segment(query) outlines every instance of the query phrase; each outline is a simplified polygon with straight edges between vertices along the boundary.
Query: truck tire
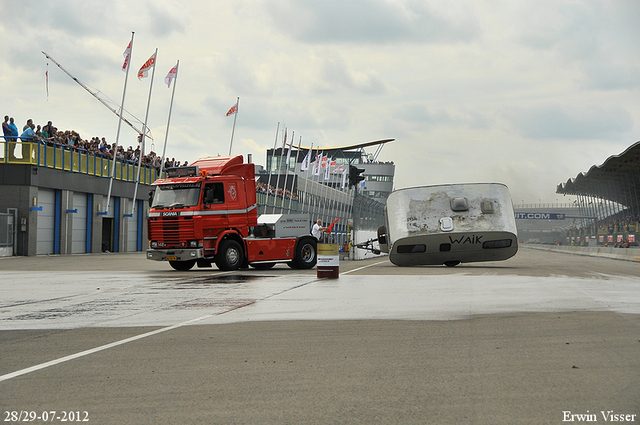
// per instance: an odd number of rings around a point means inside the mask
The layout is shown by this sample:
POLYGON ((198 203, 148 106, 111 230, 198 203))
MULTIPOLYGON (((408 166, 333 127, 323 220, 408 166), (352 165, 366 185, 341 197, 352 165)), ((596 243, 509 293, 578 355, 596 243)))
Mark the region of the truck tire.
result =
POLYGON ((174 269, 178 271, 187 271, 191 269, 195 265, 196 261, 194 260, 189 260, 185 261, 169 261, 170 266, 174 269))
POLYGON ((233 240, 228 239, 221 242, 219 249, 215 256, 215 262, 218 269, 228 271, 237 270, 242 265, 244 257, 243 249, 239 243, 233 240))
POLYGON ((296 248, 294 261, 299 269, 309 269, 313 268, 316 264, 317 260, 317 240, 314 238, 304 238, 298 242, 296 248))

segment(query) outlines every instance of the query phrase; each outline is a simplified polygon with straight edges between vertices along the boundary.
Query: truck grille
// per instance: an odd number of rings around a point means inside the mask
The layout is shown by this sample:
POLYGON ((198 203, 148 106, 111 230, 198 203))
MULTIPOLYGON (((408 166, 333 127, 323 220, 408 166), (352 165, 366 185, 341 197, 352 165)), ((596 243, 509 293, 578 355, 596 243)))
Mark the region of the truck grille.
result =
POLYGON ((195 239, 194 234, 194 222, 192 217, 163 217, 149 220, 149 239, 165 244, 168 247, 174 247, 185 246, 188 240, 195 239))

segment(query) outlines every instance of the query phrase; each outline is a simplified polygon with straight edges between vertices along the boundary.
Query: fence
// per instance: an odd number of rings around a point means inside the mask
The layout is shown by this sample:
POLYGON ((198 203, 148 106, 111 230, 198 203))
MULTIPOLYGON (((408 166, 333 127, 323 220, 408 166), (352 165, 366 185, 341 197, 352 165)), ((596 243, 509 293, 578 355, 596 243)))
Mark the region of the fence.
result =
MULTIPOLYGON (((33 165, 103 177, 110 177, 113 164, 113 160, 88 152, 76 151, 71 146, 57 145, 52 145, 40 142, 33 142, 5 141, 0 137, 0 163, 23 164, 33 165)), ((116 160, 115 174, 114 178, 119 180, 135 182, 137 177, 137 164, 126 161, 116 160)), ((158 170, 154 167, 142 165, 139 183, 150 184, 158 178, 158 170)))

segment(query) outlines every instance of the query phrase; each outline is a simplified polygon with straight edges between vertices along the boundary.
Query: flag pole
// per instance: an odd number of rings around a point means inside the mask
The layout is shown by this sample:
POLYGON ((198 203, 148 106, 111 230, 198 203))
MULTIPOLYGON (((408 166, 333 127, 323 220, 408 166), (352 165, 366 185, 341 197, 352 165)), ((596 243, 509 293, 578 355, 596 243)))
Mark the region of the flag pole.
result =
POLYGON ((127 84, 131 60, 131 55, 133 48, 134 31, 132 31, 131 41, 130 41, 128 50, 129 50, 128 56, 125 58, 126 64, 126 73, 123 91, 120 111, 118 123, 116 139, 114 149, 114 156, 112 160, 112 164, 111 175, 108 192, 106 205, 103 214, 104 215, 108 214, 109 203, 112 190, 113 181, 115 173, 115 166, 117 158, 117 148, 119 140, 121 125, 123 118, 124 103, 127 84))
MULTIPOLYGON (((282 162, 282 158, 284 154, 284 149, 286 145, 287 133, 287 129, 285 125, 285 127, 283 139, 283 143, 280 156, 280 160, 278 162, 278 172, 276 182, 275 193, 274 204, 272 213, 276 214, 275 213, 277 197, 277 191, 279 186, 280 176, 280 170, 282 162)), ((281 213, 283 212, 281 208, 281 213)))
POLYGON ((161 164, 159 176, 161 179, 164 168, 166 149, 169 130, 170 121, 175 91, 175 89, 177 82, 177 76, 179 64, 179 60, 178 60, 175 68, 176 70, 174 77, 173 75, 174 82, 174 86, 172 90, 172 94, 171 96, 169 112, 166 131, 165 135, 165 139, 163 149, 161 160, 161 164))
POLYGON ((289 148, 287 152, 287 155, 285 163, 285 178, 283 187, 282 198, 282 210, 280 211, 284 212, 285 198, 285 196, 289 171, 289 167, 290 155, 292 147, 292 144, 294 139, 295 131, 292 131, 292 136, 290 140, 289 148))
POLYGON ((136 199, 139 182, 140 181, 141 163, 142 158, 144 155, 146 134, 148 129, 147 124, 150 103, 152 91, 153 82, 156 68, 155 63, 157 59, 157 53, 158 49, 156 48, 153 58, 154 58, 153 69, 150 84, 149 94, 148 97, 148 101, 143 129, 143 133, 141 137, 141 147, 140 154, 138 160, 138 165, 136 181, 133 198, 132 215, 135 210, 136 199))
POLYGON ((236 108, 236 110, 234 114, 234 119, 232 131, 230 146, 229 151, 229 157, 231 154, 233 141, 235 129, 237 114, 238 116, 239 102, 239 97, 237 97, 236 108))
MULTIPOLYGON (((296 175, 297 175, 296 171, 298 156, 300 151, 301 143, 302 136, 300 136, 298 148, 296 152, 296 157, 294 165, 294 173, 293 177, 292 188, 289 203, 289 213, 291 213, 291 209, 293 196, 293 187, 296 182, 296 175)), ((293 137, 292 139, 292 144, 293 142, 293 137)), ((298 206, 298 211, 299 209, 299 204, 298 206)))
MULTIPOLYGON (((305 184, 303 192, 308 205, 309 211, 310 213, 311 201, 311 197, 308 195, 307 190, 307 184, 309 176, 309 167, 313 150, 313 141, 311 144, 310 150, 306 154, 310 157, 306 163, 304 159, 303 158, 303 162, 306 168, 305 180, 305 184)), ((305 202, 303 200, 303 207, 304 209, 304 204, 305 202)))
MULTIPOLYGON (((275 157, 275 153, 279 131, 279 125, 280 123, 278 121, 277 127, 272 155, 270 164, 268 164, 269 173, 268 177, 267 188, 267 195, 265 207, 265 214, 267 211, 268 203, 270 198, 270 194, 269 192, 271 185, 271 179, 273 168, 273 158, 275 157)), ((274 199, 274 206, 275 204, 275 197, 274 199)))

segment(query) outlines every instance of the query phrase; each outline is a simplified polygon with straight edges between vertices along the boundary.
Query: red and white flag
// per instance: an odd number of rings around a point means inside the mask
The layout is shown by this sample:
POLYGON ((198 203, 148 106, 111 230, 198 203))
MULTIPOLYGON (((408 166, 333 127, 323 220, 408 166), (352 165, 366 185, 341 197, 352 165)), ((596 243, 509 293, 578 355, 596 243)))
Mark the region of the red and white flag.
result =
POLYGON ((147 77, 149 69, 155 67, 156 56, 155 52, 143 65, 140 69, 138 73, 138 77, 140 80, 147 77))
POLYGON ((123 55, 125 59, 122 69, 123 72, 127 72, 128 68, 129 68, 131 51, 131 40, 129 44, 123 54, 123 55))
POLYGON ((177 74, 177 69, 178 65, 176 64, 169 72, 165 78, 165 83, 170 87, 172 81, 176 78, 177 74))
POLYGON ((238 110, 238 103, 237 103, 233 106, 232 106, 226 114, 226 116, 231 116, 229 115, 237 114, 238 110))

